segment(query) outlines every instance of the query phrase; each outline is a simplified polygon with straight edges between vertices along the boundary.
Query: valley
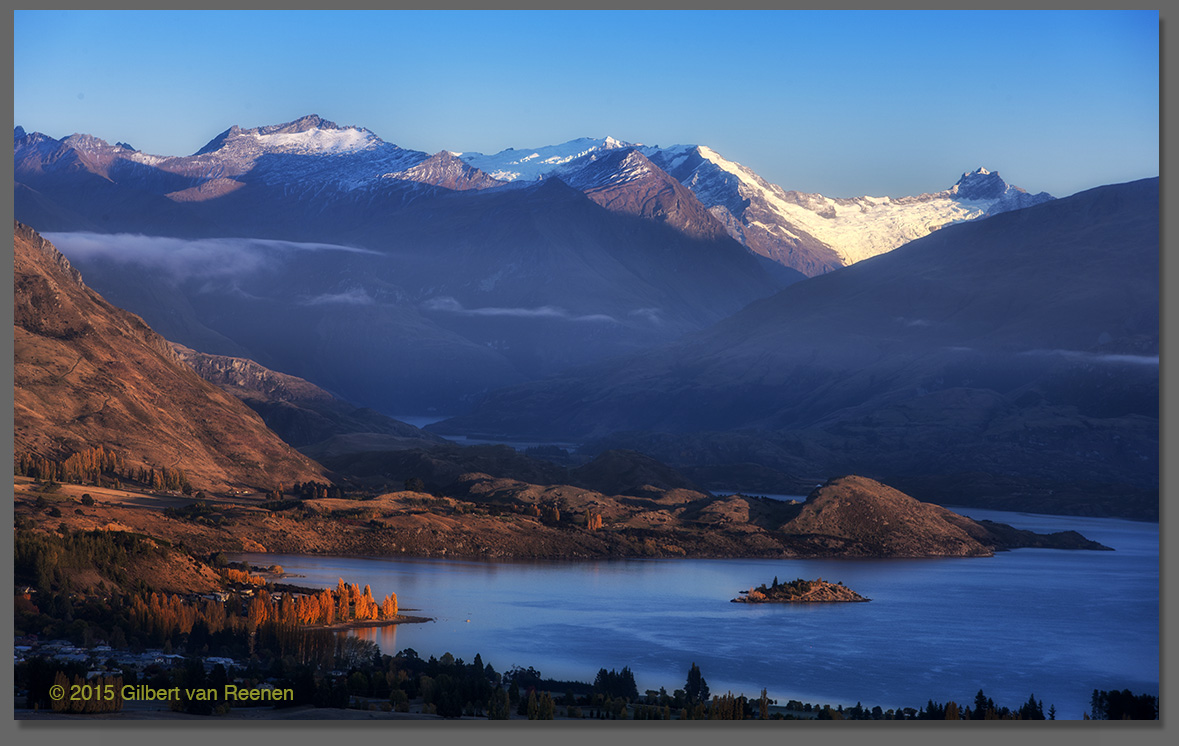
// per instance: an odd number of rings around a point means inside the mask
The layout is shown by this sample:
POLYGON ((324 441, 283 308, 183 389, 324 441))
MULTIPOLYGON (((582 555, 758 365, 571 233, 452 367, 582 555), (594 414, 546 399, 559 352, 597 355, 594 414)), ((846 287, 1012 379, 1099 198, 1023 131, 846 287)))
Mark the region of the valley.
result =
MULTIPOLYGON (((433 640, 429 633, 397 630, 396 594, 380 605, 356 583, 331 597, 293 577, 270 582, 225 556, 282 556, 309 567, 380 561, 447 573, 468 565, 511 576, 519 566, 597 568, 612 562, 708 568, 695 563, 882 563, 929 563, 935 576, 957 561, 1046 562, 1042 550, 1112 573, 1111 546, 1075 530, 1032 531, 941 506, 1159 520, 1158 179, 1113 185, 1059 200, 1013 187, 985 168, 966 173, 951 189, 916 197, 835 199, 783 190, 704 146, 644 147, 611 139, 575 141, 527 155, 405 151, 368 131, 309 116, 280 126, 228 130, 191 157, 161 158, 79 134, 60 141, 16 128, 17 215, 49 227, 52 243, 23 221, 14 225, 16 312, 14 500, 22 582, 18 619, 30 628, 62 635, 75 603, 90 616, 67 634, 88 644, 133 612, 135 646, 166 641, 206 656, 218 644, 240 670, 259 644, 267 661, 297 657, 300 681, 302 701, 340 708, 381 690, 387 711, 421 695, 419 715, 505 710, 499 692, 462 707, 422 682, 382 688, 373 665, 429 670, 394 653, 397 636, 433 640), (397 412, 454 416, 420 429, 388 416, 397 412), (347 661, 377 683, 366 689, 327 668, 347 661), (459 444, 444 438, 532 441, 532 448, 459 444)), ((745 603, 864 601, 840 583, 816 582, 781 593, 777 583, 743 592, 745 603)))

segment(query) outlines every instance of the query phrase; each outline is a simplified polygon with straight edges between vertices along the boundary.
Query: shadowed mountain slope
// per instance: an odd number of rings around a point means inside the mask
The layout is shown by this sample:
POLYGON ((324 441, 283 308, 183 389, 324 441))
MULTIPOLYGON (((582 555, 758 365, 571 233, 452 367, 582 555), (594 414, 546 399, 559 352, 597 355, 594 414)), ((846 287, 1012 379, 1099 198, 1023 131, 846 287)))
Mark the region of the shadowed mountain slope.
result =
POLYGON ((445 442, 442 438, 369 409, 359 408, 302 379, 268 369, 249 359, 201 353, 173 343, 173 348, 183 361, 193 368, 201 377, 242 401, 261 416, 266 425, 290 445, 301 448, 342 436, 356 437, 367 436, 385 444, 396 443, 405 448, 422 447, 445 442))
POLYGON ((1159 222, 1157 178, 1096 189, 1064 199, 944 229, 892 252, 792 286, 683 341, 623 361, 493 393, 472 415, 435 425, 434 429, 560 439, 603 437, 600 448, 635 448, 675 465, 748 462, 780 469, 791 475, 860 472, 894 479, 967 472, 1158 489, 1159 222), (727 431, 727 454, 710 453, 703 431, 727 431), (648 435, 618 436, 618 431, 645 431, 648 435), (734 431, 750 431, 742 445, 734 431))

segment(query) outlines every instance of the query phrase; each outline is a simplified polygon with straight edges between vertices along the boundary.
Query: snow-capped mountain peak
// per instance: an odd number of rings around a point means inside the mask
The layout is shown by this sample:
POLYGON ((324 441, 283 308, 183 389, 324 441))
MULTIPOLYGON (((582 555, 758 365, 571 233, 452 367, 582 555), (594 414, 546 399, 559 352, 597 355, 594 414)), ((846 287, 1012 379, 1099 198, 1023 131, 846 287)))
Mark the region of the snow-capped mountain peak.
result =
POLYGON ((19 170, 82 168, 111 179, 138 176, 137 166, 182 177, 168 186, 188 180, 191 185, 166 194, 173 200, 209 199, 250 181, 282 189, 285 193, 323 194, 325 189, 341 194, 440 187, 453 190, 485 189, 513 182, 523 185, 554 175, 606 207, 710 231, 719 226, 751 251, 809 275, 820 274, 893 249, 948 224, 1022 208, 1052 199, 1046 192, 1034 195, 1004 182, 998 172, 982 167, 964 173, 948 190, 908 197, 861 197, 842 199, 786 190, 705 145, 644 146, 609 137, 583 137, 555 145, 523 149, 508 148, 497 153, 443 151, 433 156, 387 143, 363 127, 341 126, 313 114, 286 123, 247 129, 232 125, 191 157, 169 157, 144 154, 121 142, 114 146, 92 136, 75 134, 61 141, 14 127, 14 146, 19 170))
POLYGON ((75 133, 66 138, 61 142, 66 146, 84 152, 99 152, 111 149, 111 146, 106 141, 88 134, 81 134, 75 133))
POLYGON ((203 155, 224 150, 259 151, 272 153, 315 154, 342 154, 376 149, 387 144, 368 129, 353 126, 343 127, 313 114, 287 123, 244 130, 235 125, 216 137, 195 155, 203 155))
POLYGON ((705 145, 679 145, 668 148, 642 148, 650 160, 687 186, 734 237, 752 251, 809 274, 817 274, 884 253, 950 223, 982 217, 1053 199, 1048 194, 1031 195, 1004 182, 997 173, 982 167, 964 174, 950 190, 908 197, 862 197, 839 199, 788 190, 768 182, 746 166, 729 160, 705 145))
POLYGON ((531 149, 518 149, 510 148, 491 155, 474 152, 460 153, 459 157, 468 164, 481 170, 502 181, 534 181, 550 175, 563 166, 579 158, 598 152, 634 146, 609 136, 604 138, 580 138, 560 144, 531 149))
POLYGON ((979 167, 976 171, 965 173, 949 191, 960 198, 970 200, 978 200, 999 199, 1012 188, 1003 181, 998 172, 992 172, 983 167, 979 167))

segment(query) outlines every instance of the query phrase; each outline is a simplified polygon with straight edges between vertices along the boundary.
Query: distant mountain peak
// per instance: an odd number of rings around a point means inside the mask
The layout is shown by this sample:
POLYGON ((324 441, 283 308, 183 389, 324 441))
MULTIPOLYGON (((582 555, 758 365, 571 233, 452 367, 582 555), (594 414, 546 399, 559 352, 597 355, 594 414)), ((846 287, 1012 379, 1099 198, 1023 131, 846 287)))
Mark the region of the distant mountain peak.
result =
POLYGON ((989 171, 983 167, 979 167, 976 171, 964 173, 949 192, 963 199, 974 200, 992 200, 1001 198, 1011 189, 1019 189, 1010 186, 1001 178, 998 172, 989 171))
POLYGON ((66 138, 62 142, 64 146, 85 152, 95 152, 104 150, 108 150, 112 147, 106 141, 92 135, 75 133, 66 138))
POLYGON ((469 165, 452 152, 443 150, 408 168, 397 172, 383 175, 387 177, 433 185, 455 190, 480 189, 500 186, 504 183, 497 180, 477 168, 469 165))
POLYGON ((501 181, 535 181, 551 175, 564 165, 588 155, 622 148, 635 147, 631 144, 608 136, 604 138, 582 137, 559 144, 535 148, 509 148, 491 155, 475 152, 459 153, 462 160, 501 181))
POLYGON ((291 122, 258 128, 259 134, 290 134, 306 132, 314 129, 327 130, 336 130, 343 129, 333 122, 326 120, 315 114, 309 114, 291 122))
POLYGON ((351 126, 342 127, 315 114, 310 114, 290 122, 249 129, 243 129, 235 125, 219 135, 194 155, 204 155, 235 146, 272 152, 320 153, 343 153, 371 149, 385 144, 380 138, 366 128, 351 126))

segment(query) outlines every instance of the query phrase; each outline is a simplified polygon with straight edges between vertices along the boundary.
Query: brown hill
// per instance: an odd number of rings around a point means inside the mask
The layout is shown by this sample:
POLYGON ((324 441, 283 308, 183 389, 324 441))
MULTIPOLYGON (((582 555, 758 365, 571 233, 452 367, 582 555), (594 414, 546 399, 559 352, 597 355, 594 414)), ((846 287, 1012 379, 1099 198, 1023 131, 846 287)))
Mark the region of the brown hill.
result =
POLYGON ((874 480, 859 476, 847 476, 830 480, 813 491, 799 509, 798 514, 781 525, 779 531, 840 547, 845 556, 919 557, 928 556, 987 556, 994 551, 1024 547, 1100 550, 1110 549, 1073 532, 1039 534, 988 521, 977 521, 939 506, 923 502, 874 480))
POLYGON ((986 531, 973 521, 939 506, 922 502, 873 480, 856 475, 832 480, 812 492, 795 517, 781 526, 780 530, 789 534, 818 535, 852 541, 863 546, 866 554, 878 556, 980 556, 992 554, 993 548, 986 531))
POLYGON ((167 341, 153 331, 138 317, 113 306, 83 283, 80 275, 57 249, 28 226, 14 224, 14 450, 59 460, 84 449, 100 445, 123 454, 129 465, 182 469, 195 488, 216 490, 231 486, 269 489, 278 484, 323 478, 323 469, 285 444, 240 402, 206 382, 179 360, 167 341))

